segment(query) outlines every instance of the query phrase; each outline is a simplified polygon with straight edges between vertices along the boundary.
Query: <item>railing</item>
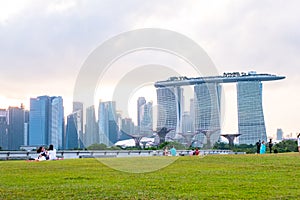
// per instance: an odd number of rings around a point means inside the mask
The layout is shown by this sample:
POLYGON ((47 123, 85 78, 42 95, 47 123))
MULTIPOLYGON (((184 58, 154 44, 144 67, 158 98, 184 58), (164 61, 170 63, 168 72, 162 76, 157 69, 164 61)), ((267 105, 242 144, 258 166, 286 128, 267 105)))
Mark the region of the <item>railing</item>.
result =
MULTIPOLYGON (((74 158, 92 158, 113 157, 122 157, 145 156, 163 156, 164 152, 163 150, 95 150, 91 151, 77 150, 59 150, 61 151, 57 151, 57 156, 61 158, 69 159, 74 158)), ((34 151, 0 151, 0 160, 26 160, 32 158, 37 158, 38 154, 34 151)), ((219 154, 245 154, 245 152, 233 152, 230 150, 200 150, 200 155, 219 154)), ((182 156, 189 155, 190 150, 177 150, 177 154, 182 156)))

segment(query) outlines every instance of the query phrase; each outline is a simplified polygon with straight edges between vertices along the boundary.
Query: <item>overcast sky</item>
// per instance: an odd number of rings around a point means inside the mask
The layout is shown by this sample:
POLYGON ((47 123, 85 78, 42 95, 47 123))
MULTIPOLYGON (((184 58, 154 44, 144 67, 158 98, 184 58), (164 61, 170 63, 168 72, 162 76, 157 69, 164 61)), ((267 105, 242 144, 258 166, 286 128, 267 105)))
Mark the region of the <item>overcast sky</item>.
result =
MULTIPOLYGON (((10 106, 19 106, 22 102, 29 110, 29 98, 42 95, 63 96, 66 115, 71 112, 74 84, 82 65, 90 53, 103 42, 114 36, 127 31, 142 28, 161 28, 171 30, 184 35, 198 43, 206 52, 213 62, 220 73, 236 71, 253 71, 287 76, 285 80, 263 83, 263 102, 266 126, 268 136, 275 135, 277 128, 282 128, 285 134, 299 132, 300 112, 300 85, 299 81, 300 61, 299 55, 300 49, 300 2, 296 0, 244 0, 182 1, 103 1, 67 1, 30 1, 0 0, 0 108, 6 108, 10 106)), ((226 133, 237 133, 236 89, 234 84, 224 86, 225 115, 222 131, 226 133)), ((154 53, 150 56, 147 52, 141 55, 131 55, 115 64, 115 67, 136 64, 140 65, 152 63, 150 57, 159 64, 159 60, 171 60, 167 55, 154 53)), ((180 60, 175 62, 169 61, 169 65, 183 65, 180 60)), ((138 94, 132 94, 131 100, 135 107, 135 102, 138 94)), ((129 111, 130 117, 135 118, 135 111, 129 111)), ((98 97, 106 101, 105 92, 98 97)))

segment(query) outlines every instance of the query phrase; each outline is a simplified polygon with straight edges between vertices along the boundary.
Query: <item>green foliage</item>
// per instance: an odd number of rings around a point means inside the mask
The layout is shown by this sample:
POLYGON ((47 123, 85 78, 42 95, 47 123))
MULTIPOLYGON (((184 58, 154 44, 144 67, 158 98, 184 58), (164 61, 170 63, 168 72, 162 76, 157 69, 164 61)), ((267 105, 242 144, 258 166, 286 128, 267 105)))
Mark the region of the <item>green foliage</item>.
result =
POLYGON ((103 143, 99 144, 93 144, 86 148, 89 150, 106 150, 107 148, 108 147, 104 144, 103 143))
POLYGON ((114 146, 108 147, 104 144, 102 143, 100 144, 92 144, 91 146, 87 147, 87 150, 120 150, 121 148, 117 146, 114 146))
POLYGON ((233 147, 229 147, 229 145, 230 144, 226 143, 218 142, 220 143, 215 143, 214 147, 212 148, 215 149, 230 149, 235 152, 246 152, 247 154, 256 153, 256 146, 251 144, 250 145, 246 144, 234 145, 233 147))
MULTIPOLYGON (((150 173, 127 173, 110 168, 102 163, 100 159, 67 159, 59 161, 30 162, 20 161, 0 161, 0 199, 114 199, 233 199, 299 199, 300 173, 299 169, 300 165, 299 153, 284 153, 286 154, 244 155, 214 155, 202 157, 196 156, 186 156, 180 157, 174 162, 166 167, 150 173)), ((152 156, 154 157, 146 157, 150 162, 155 163, 157 159, 168 158, 164 157, 152 156)), ((133 163, 145 158, 138 157, 131 158, 133 163)), ((110 158, 121 160, 120 158, 110 158)))
POLYGON ((158 146, 158 149, 163 149, 167 146, 169 149, 173 146, 177 149, 183 150, 187 148, 182 144, 177 142, 165 142, 161 144, 158 146))
POLYGON ((298 151, 297 142, 298 141, 292 140, 284 140, 280 142, 273 146, 273 149, 276 149, 279 153, 288 152, 296 152, 298 151))

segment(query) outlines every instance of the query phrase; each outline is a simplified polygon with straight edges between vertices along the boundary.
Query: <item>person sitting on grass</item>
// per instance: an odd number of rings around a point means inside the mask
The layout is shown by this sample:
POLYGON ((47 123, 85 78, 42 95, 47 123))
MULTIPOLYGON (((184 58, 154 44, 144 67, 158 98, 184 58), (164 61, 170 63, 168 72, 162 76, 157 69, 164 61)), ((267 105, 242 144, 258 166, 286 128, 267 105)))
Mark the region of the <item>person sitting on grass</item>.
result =
POLYGON ((51 144, 50 144, 48 149, 49 159, 50 160, 57 160, 56 151, 57 150, 53 148, 55 147, 51 144))
POLYGON ((37 151, 37 152, 39 155, 37 159, 39 161, 49 160, 49 157, 48 153, 43 146, 40 146, 37 151))
POLYGON ((172 148, 171 147, 170 152, 171 156, 176 156, 176 152, 177 154, 175 147, 173 145, 172 148))

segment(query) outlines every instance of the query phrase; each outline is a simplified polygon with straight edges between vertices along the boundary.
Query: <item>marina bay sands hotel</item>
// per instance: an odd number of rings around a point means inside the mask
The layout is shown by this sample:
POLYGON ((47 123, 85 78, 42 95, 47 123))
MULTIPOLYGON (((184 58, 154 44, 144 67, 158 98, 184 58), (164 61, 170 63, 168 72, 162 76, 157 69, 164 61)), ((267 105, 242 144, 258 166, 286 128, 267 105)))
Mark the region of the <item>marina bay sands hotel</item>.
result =
POLYGON ((255 144, 259 139, 262 140, 267 141, 266 129, 265 125, 262 102, 262 81, 270 81, 284 79, 284 76, 280 76, 268 74, 259 74, 253 71, 246 73, 242 72, 224 73, 223 76, 212 76, 192 78, 182 77, 170 77, 168 80, 155 82, 154 86, 156 87, 157 93, 157 102, 158 106, 157 121, 157 128, 165 127, 169 129, 173 130, 173 136, 182 132, 183 102, 183 90, 182 86, 194 86, 194 128, 199 134, 201 142, 213 144, 219 140, 221 129, 221 85, 225 83, 236 83, 237 89, 238 131, 240 144, 255 144), (204 132, 209 132, 212 134, 208 137, 205 137, 204 132), (207 138, 209 141, 204 142, 207 138))

